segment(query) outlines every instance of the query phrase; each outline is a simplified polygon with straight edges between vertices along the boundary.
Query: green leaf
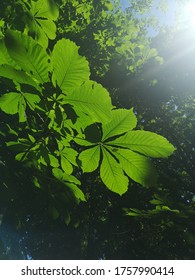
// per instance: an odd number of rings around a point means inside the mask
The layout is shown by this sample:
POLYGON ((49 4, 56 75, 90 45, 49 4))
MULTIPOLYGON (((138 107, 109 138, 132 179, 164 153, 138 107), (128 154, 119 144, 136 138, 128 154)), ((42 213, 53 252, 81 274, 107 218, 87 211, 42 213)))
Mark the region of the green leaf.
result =
POLYGON ((127 209, 123 209, 125 210, 125 214, 128 216, 136 216, 134 217, 142 215, 142 211, 139 210, 134 208, 131 208, 127 209))
POLYGON ((89 126, 94 123, 93 119, 88 115, 87 115, 83 112, 79 111, 79 117, 76 118, 76 122, 72 124, 73 129, 75 129, 78 133, 77 137, 79 137, 79 135, 82 139, 83 136, 83 132, 87 126, 89 126))
POLYGON ((74 165, 77 166, 76 159, 76 158, 78 154, 79 153, 75 150, 71 148, 67 147, 64 147, 66 148, 62 150, 63 156, 67 158, 69 162, 70 162, 74 165))
POLYGON ((6 32, 5 41, 8 52, 12 59, 24 70, 30 75, 34 77, 33 78, 37 79, 38 82, 43 83, 48 81, 49 57, 46 52, 46 50, 42 47, 34 40, 30 37, 20 32, 11 30, 7 30, 6 32))
POLYGON ((97 169, 98 165, 99 165, 100 157, 100 147, 99 145, 92 148, 86 150, 80 153, 79 157, 79 161, 80 159, 82 163, 82 168, 83 172, 92 172, 97 169))
POLYGON ((36 10, 35 12, 37 17, 46 18, 56 21, 59 15, 59 9, 54 0, 40 0, 36 2, 36 10))
POLYGON ((161 200, 155 199, 153 199, 149 201, 151 204, 158 205, 162 205, 165 203, 161 200))
POLYGON ((57 158, 51 154, 48 154, 50 162, 50 165, 53 167, 59 167, 59 163, 57 158))
POLYGON ((36 88, 38 87, 37 83, 28 75, 23 71, 19 70, 17 70, 11 66, 9 65, 3 64, 5 65, 0 65, 0 76, 3 77, 10 79, 18 83, 22 84, 26 84, 31 85, 36 88))
POLYGON ((0 65, 5 64, 7 64, 13 66, 13 67, 16 66, 16 63, 13 61, 8 53, 7 49, 5 45, 5 42, 2 38, 0 41, 0 65))
POLYGON ((26 115, 25 111, 26 107, 26 103, 24 97, 25 96, 21 96, 20 100, 18 104, 18 110, 19 118, 19 122, 25 122, 26 120, 26 115))
POLYGON ((75 177, 71 175, 67 174, 60 169, 58 168, 53 168, 52 171, 53 175, 58 179, 67 183, 70 182, 68 183, 73 183, 77 185, 80 185, 81 184, 79 180, 75 177))
POLYGON ((24 143, 17 141, 19 142, 12 141, 10 141, 6 143, 7 147, 11 148, 13 150, 19 152, 24 152, 30 147, 30 143, 24 143))
POLYGON ((131 131, 127 133, 127 134, 107 143, 108 144, 130 149, 134 151, 136 151, 147 156, 157 158, 161 158, 159 157, 165 158, 169 156, 173 153, 175 149, 172 144, 169 143, 167 139, 163 137, 152 132, 144 131, 131 131))
POLYGON ((87 60, 79 55, 78 52, 79 47, 77 47, 75 43, 67 39, 60 39, 55 45, 52 54, 53 73, 52 80, 54 86, 58 85, 64 93, 71 90, 76 87, 81 85, 85 81, 89 79, 90 72, 87 60))
POLYGON ((123 171, 120 165, 110 154, 104 147, 102 147, 103 157, 100 169, 100 176, 103 182, 107 187, 109 189, 114 192, 119 193, 117 194, 121 195, 127 191, 128 185, 128 178, 125 176, 123 171))
POLYGON ((73 170, 73 166, 72 165, 62 153, 61 156, 61 166, 64 171, 68 174, 70 174, 68 175, 72 174, 73 170))
POLYGON ((121 149, 119 148, 112 152, 119 161, 123 169, 128 176, 136 182, 140 183, 141 185, 146 186, 155 185, 156 183, 157 177, 156 172, 150 160, 144 156, 138 154, 130 150, 125 149, 121 149))
POLYGON ((84 113, 90 116, 94 121, 99 122, 106 121, 110 120, 111 116, 111 110, 113 106, 112 107, 111 100, 109 94, 106 89, 101 86, 101 85, 91 81, 87 81, 89 82, 86 82, 78 88, 75 89, 72 93, 68 93, 65 95, 60 95, 58 100, 62 99, 62 104, 69 104, 73 105, 74 109, 79 116, 80 112, 84 113))
POLYGON ((19 107, 18 109, 19 103, 23 97, 22 96, 20 93, 10 92, 11 93, 7 93, 0 97, 0 106, 1 110, 8 114, 12 114, 11 115, 18 113, 19 107))
POLYGON ((103 133, 102 141, 103 139, 103 141, 113 136, 119 135, 131 130, 136 127, 137 121, 135 114, 134 116, 133 109, 129 110, 125 109, 118 109, 113 111, 112 110, 111 121, 107 123, 102 125, 103 133))
POLYGON ((75 184, 68 183, 66 184, 69 188, 74 194, 75 197, 79 200, 84 202, 86 201, 85 196, 81 189, 76 186, 75 184))
POLYGON ((34 110, 35 108, 37 103, 39 103, 41 99, 40 98, 38 95, 29 93, 22 93, 23 96, 25 100, 27 105, 28 105, 31 110, 34 110))
POLYGON ((34 109, 36 105, 40 100, 39 96, 34 94, 26 93, 21 93, 9 92, 11 93, 7 93, 0 97, 0 109, 6 113, 9 114, 14 114, 18 113, 19 115, 19 122, 23 122, 26 121, 26 116, 25 112, 26 106, 27 104, 29 106, 31 110, 35 110, 34 109))
POLYGON ((26 17, 26 21, 29 34, 32 34, 35 40, 36 40, 42 45, 46 47, 47 47, 48 43, 48 38, 51 39, 55 39, 56 35, 56 26, 53 20, 56 20, 59 14, 59 10, 56 4, 51 0, 39 0, 37 1, 32 1, 31 4, 31 8, 29 12, 28 17, 26 17))
POLYGON ((0 28, 4 26, 5 23, 3 19, 0 19, 0 28))
POLYGON ((53 174, 57 179, 62 180, 63 178, 63 171, 61 169, 57 168, 53 168, 52 171, 53 174))
POLYGON ((66 184, 70 182, 70 183, 74 183, 76 185, 81 185, 81 183, 75 176, 67 174, 64 172, 63 174, 63 178, 62 178, 65 183, 66 181, 66 184))
POLYGON ((87 146, 85 147, 89 146, 93 146, 95 144, 93 143, 92 143, 84 139, 76 138, 75 136, 74 141, 74 142, 81 146, 87 146))
POLYGON ((77 155, 78 155, 77 151, 76 151, 73 149, 66 147, 66 148, 61 151, 60 150, 61 162, 61 166, 64 171, 68 174, 72 174, 73 170, 73 168, 72 164, 76 166, 77 166, 76 159, 77 155))

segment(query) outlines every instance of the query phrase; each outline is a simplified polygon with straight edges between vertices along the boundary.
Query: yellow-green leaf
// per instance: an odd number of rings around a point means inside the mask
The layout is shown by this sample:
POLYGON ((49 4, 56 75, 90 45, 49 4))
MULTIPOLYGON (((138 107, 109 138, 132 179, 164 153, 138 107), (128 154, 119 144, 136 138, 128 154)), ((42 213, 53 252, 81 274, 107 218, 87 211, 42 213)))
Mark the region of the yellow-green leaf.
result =
POLYGON ((98 165, 99 165, 100 157, 100 149, 99 145, 96 146, 83 151, 79 156, 79 159, 82 163, 82 168, 83 172, 92 172, 97 169, 98 165))
POLYGON ((49 56, 47 54, 45 49, 29 36, 26 35, 18 31, 8 30, 7 29, 5 38, 5 42, 8 52, 11 57, 19 66, 40 83, 43 83, 48 81, 49 60, 49 56))
POLYGON ((107 144, 121 147, 130 149, 134 151, 136 151, 147 156, 157 158, 165 158, 169 156, 173 153, 175 149, 173 145, 165 138, 152 132, 144 131, 131 131, 120 137, 114 140, 107 143, 107 144))
POLYGON ((128 187, 128 183, 129 181, 127 177, 125 176, 123 171, 120 165, 110 154, 104 147, 102 147, 103 157, 100 169, 100 176, 103 182, 107 187, 109 189, 114 192, 118 193, 120 195, 124 194, 127 191, 128 187))
POLYGON ((103 133, 102 141, 103 139, 103 141, 113 136, 119 135, 131 130, 136 127, 137 121, 135 114, 134 116, 133 109, 128 110, 126 109, 116 109, 118 110, 113 110, 111 116, 111 121, 106 123, 102 125, 103 133))
POLYGON ((60 95, 58 100, 62 99, 61 103, 68 104, 66 103, 73 105, 74 109, 79 116, 80 112, 84 113, 88 115, 95 121, 109 121, 111 117, 111 109, 113 108, 109 94, 105 88, 104 88, 99 84, 91 81, 87 81, 89 82, 86 82, 78 88, 75 89, 72 93, 68 93, 65 95, 60 95))
POLYGON ((137 182, 144 186, 152 186, 156 184, 157 176, 156 171, 153 166, 150 160, 146 157, 127 149, 122 149, 118 148, 120 149, 110 149, 110 150, 115 156, 119 161, 123 169, 128 176, 136 182, 137 182))
POLYGON ((81 85, 85 81, 89 79, 90 72, 87 60, 83 57, 79 55, 78 51, 79 47, 77 47, 75 43, 67 39, 60 39, 55 45, 52 54, 53 73, 52 80, 54 87, 57 84, 65 94, 68 91, 70 91, 76 87, 81 85))

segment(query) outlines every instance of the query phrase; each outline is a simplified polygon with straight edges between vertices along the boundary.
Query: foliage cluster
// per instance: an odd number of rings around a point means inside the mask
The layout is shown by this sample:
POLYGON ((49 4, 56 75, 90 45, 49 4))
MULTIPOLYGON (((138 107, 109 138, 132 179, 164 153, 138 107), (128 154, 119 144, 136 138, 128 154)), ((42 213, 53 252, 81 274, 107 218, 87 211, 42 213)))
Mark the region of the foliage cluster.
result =
MULTIPOLYGON (((90 63, 92 69, 92 73, 97 76, 104 76, 108 71, 112 65, 120 69, 126 70, 129 75, 135 72, 139 72, 142 67, 142 65, 152 58, 162 64, 162 58, 158 54, 157 50, 150 47, 150 39, 146 36, 147 30, 144 26, 143 19, 139 20, 138 14, 142 11, 147 11, 148 5, 143 5, 140 7, 136 1, 131 1, 131 9, 123 10, 119 0, 109 1, 102 1, 86 0, 84 1, 78 0, 72 1, 61 1, 62 3, 58 20, 58 30, 61 35, 69 38, 78 44, 81 48, 81 52, 86 56, 90 63)), ((149 2, 154 2, 153 0, 149 2)))
POLYGON ((12 125, 11 129, 15 132, 14 140, 6 142, 7 146, 17 150, 16 159, 27 162, 41 171, 44 167, 50 167, 54 176, 58 179, 66 182, 80 200, 84 200, 83 196, 78 189, 79 182, 73 174, 74 166, 78 167, 78 160, 80 161, 83 172, 93 172, 99 165, 101 156, 100 176, 107 187, 121 195, 127 190, 128 180, 123 172, 136 181, 144 185, 149 185, 154 179, 154 172, 148 159, 144 157, 168 157, 175 149, 162 137, 149 132, 139 131, 131 131, 136 125, 136 118, 132 110, 122 109, 115 109, 112 105, 108 92, 101 85, 89 80, 90 73, 86 59, 78 54, 78 47, 68 39, 62 39, 56 42, 52 50, 47 48, 48 38, 55 39, 55 28, 49 28, 56 25, 51 21, 57 18, 58 10, 52 1, 32 1, 31 4, 24 3, 28 10, 30 20, 22 33, 18 31, 6 30, 5 36, 1 41, 1 66, 0 73, 2 77, 13 81, 12 89, 2 95, 0 99, 0 107, 3 112, 12 115, 18 114, 20 119, 16 129, 12 125), (87 141, 86 130, 90 128, 96 139, 96 132, 101 134, 99 141, 87 141), (81 152, 77 160, 78 151, 74 148, 74 143, 83 146, 93 146, 91 148, 81 152), (33 34, 34 39, 29 35, 33 34))
MULTIPOLYGON (((165 234, 171 233, 180 213, 181 205, 170 198, 175 194, 167 189, 168 173, 178 173, 171 160, 167 168, 167 161, 158 159, 168 157, 175 149, 166 139, 155 132, 165 135, 169 138, 170 134, 157 125, 158 110, 147 115, 147 108, 141 108, 143 115, 136 114, 139 108, 124 109, 113 106, 109 92, 100 84, 90 79, 89 62, 92 73, 100 76, 108 70, 112 63, 125 64, 128 74, 135 71, 149 59, 157 56, 156 50, 151 48, 139 21, 133 20, 130 12, 122 12, 117 2, 103 1, 61 1, 59 6, 50 0, 25 1, 16 1, 11 12, 7 6, 0 22, 1 31, 0 50, 0 110, 1 120, 0 124, 1 148, 0 162, 2 193, 5 200, 2 206, 3 212, 9 202, 11 211, 18 207, 16 227, 21 230, 31 218, 30 229, 34 232, 35 225, 39 220, 40 212, 44 213, 41 220, 51 223, 48 213, 54 218, 54 228, 59 220, 67 225, 71 224, 83 233, 79 239, 83 258, 97 258, 97 252, 92 253, 96 239, 107 253, 107 258, 112 258, 124 250, 125 246, 136 240, 131 252, 126 251, 120 258, 136 258, 141 255, 139 251, 139 242, 148 239, 153 253, 155 247, 165 234), (32 212, 28 204, 31 199, 36 206, 29 219, 28 212, 32 212), (75 206, 84 201, 89 203, 81 203, 83 216, 77 219, 80 214, 75 206), (157 170, 164 179, 157 182, 157 170), (155 167, 150 158, 156 158, 155 167), (21 205, 20 194, 25 198, 21 205), (136 130, 137 120, 140 130, 136 130), (79 54, 85 54, 89 61, 84 57, 79 54), (136 237, 139 231, 140 237, 136 237), (72 40, 79 45, 80 49, 72 40), (120 199, 116 194, 121 195, 120 199), (121 235, 126 237, 121 239, 121 235)), ((165 105, 164 111, 176 113, 170 106, 175 106, 175 102, 165 105)), ((179 126, 180 115, 173 121, 179 126)), ((181 202, 181 192, 176 197, 181 202)), ((177 143, 171 138, 174 145, 178 147, 177 143)), ((187 232, 192 233, 189 225, 187 232)), ((185 109, 181 114, 185 117, 185 109)), ((187 195, 192 199, 188 190, 187 195)), ((125 101, 130 103, 128 97, 125 101)))

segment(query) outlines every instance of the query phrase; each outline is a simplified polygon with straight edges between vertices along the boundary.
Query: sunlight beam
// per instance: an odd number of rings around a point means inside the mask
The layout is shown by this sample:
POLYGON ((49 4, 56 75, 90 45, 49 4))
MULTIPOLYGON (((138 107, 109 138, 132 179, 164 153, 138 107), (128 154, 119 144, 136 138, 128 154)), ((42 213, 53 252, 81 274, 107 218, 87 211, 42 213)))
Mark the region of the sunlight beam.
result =
POLYGON ((188 26, 191 27, 195 27, 195 4, 194 2, 190 2, 188 3, 184 6, 183 15, 185 18, 185 20, 188 26))

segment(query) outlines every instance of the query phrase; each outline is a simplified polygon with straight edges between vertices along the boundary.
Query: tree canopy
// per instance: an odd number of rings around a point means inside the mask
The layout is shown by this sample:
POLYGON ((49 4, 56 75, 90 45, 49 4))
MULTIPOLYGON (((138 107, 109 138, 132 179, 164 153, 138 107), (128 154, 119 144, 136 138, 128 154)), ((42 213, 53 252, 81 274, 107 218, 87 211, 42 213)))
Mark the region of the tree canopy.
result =
MULTIPOLYGON (((194 98, 190 97, 180 102, 176 96, 163 103, 159 102, 154 106, 148 107, 148 93, 151 87, 151 81, 140 79, 151 63, 160 70, 162 60, 143 26, 143 21, 135 17, 132 11, 141 8, 133 0, 130 8, 123 11, 118 1, 76 1, 29 0, 15 2, 11 1, 0 15, 1 19, 0 60, 0 130, 1 140, 0 144, 1 198, 2 225, 11 224, 11 229, 17 234, 25 232, 26 251, 10 252, 6 255, 6 248, 15 246, 8 233, 4 233, 1 258, 51 258, 49 251, 42 251, 41 245, 33 249, 33 244, 28 244, 28 238, 37 239, 37 231, 41 231, 43 240, 48 227, 62 237, 60 242, 64 243, 67 238, 72 240, 72 254, 68 255, 69 250, 66 244, 62 246, 67 252, 62 255, 53 252, 53 258, 86 258, 91 259, 105 256, 105 258, 152 258, 148 250, 152 248, 155 258, 159 258, 160 254, 165 258, 182 258, 173 243, 171 252, 166 254, 170 234, 172 239, 174 229, 180 233, 178 240, 187 240, 180 246, 193 245, 192 235, 193 223, 187 223, 193 214, 193 189, 191 180, 194 180, 192 163, 194 147, 192 140, 185 142, 187 132, 193 137, 193 106, 194 98), (129 82, 143 80, 146 99, 140 94, 142 84, 133 88, 134 92, 129 97, 129 82), (139 246, 149 239, 149 244, 142 256, 139 246), (164 237, 166 241, 157 251, 156 246, 164 237), (123 251, 126 245, 132 247, 131 252, 123 251), (187 184, 178 190, 174 184, 187 184), (97 246, 96 239, 101 245, 97 251, 92 250, 97 246), (119 73, 117 82, 112 79, 119 73), (125 239, 119 239, 124 232, 125 239), (179 157, 185 168, 178 162, 179 157), (185 126, 183 133, 178 132, 185 126), (138 231, 141 237, 135 237, 138 231), (172 126, 176 128, 171 134, 172 126), (186 115, 186 110, 192 111, 186 115), (189 123, 186 127, 186 117, 189 123)), ((165 77, 160 74, 155 78, 159 83, 153 83, 154 89, 165 77)), ((48 237, 48 242, 58 237, 54 234, 48 237)))

